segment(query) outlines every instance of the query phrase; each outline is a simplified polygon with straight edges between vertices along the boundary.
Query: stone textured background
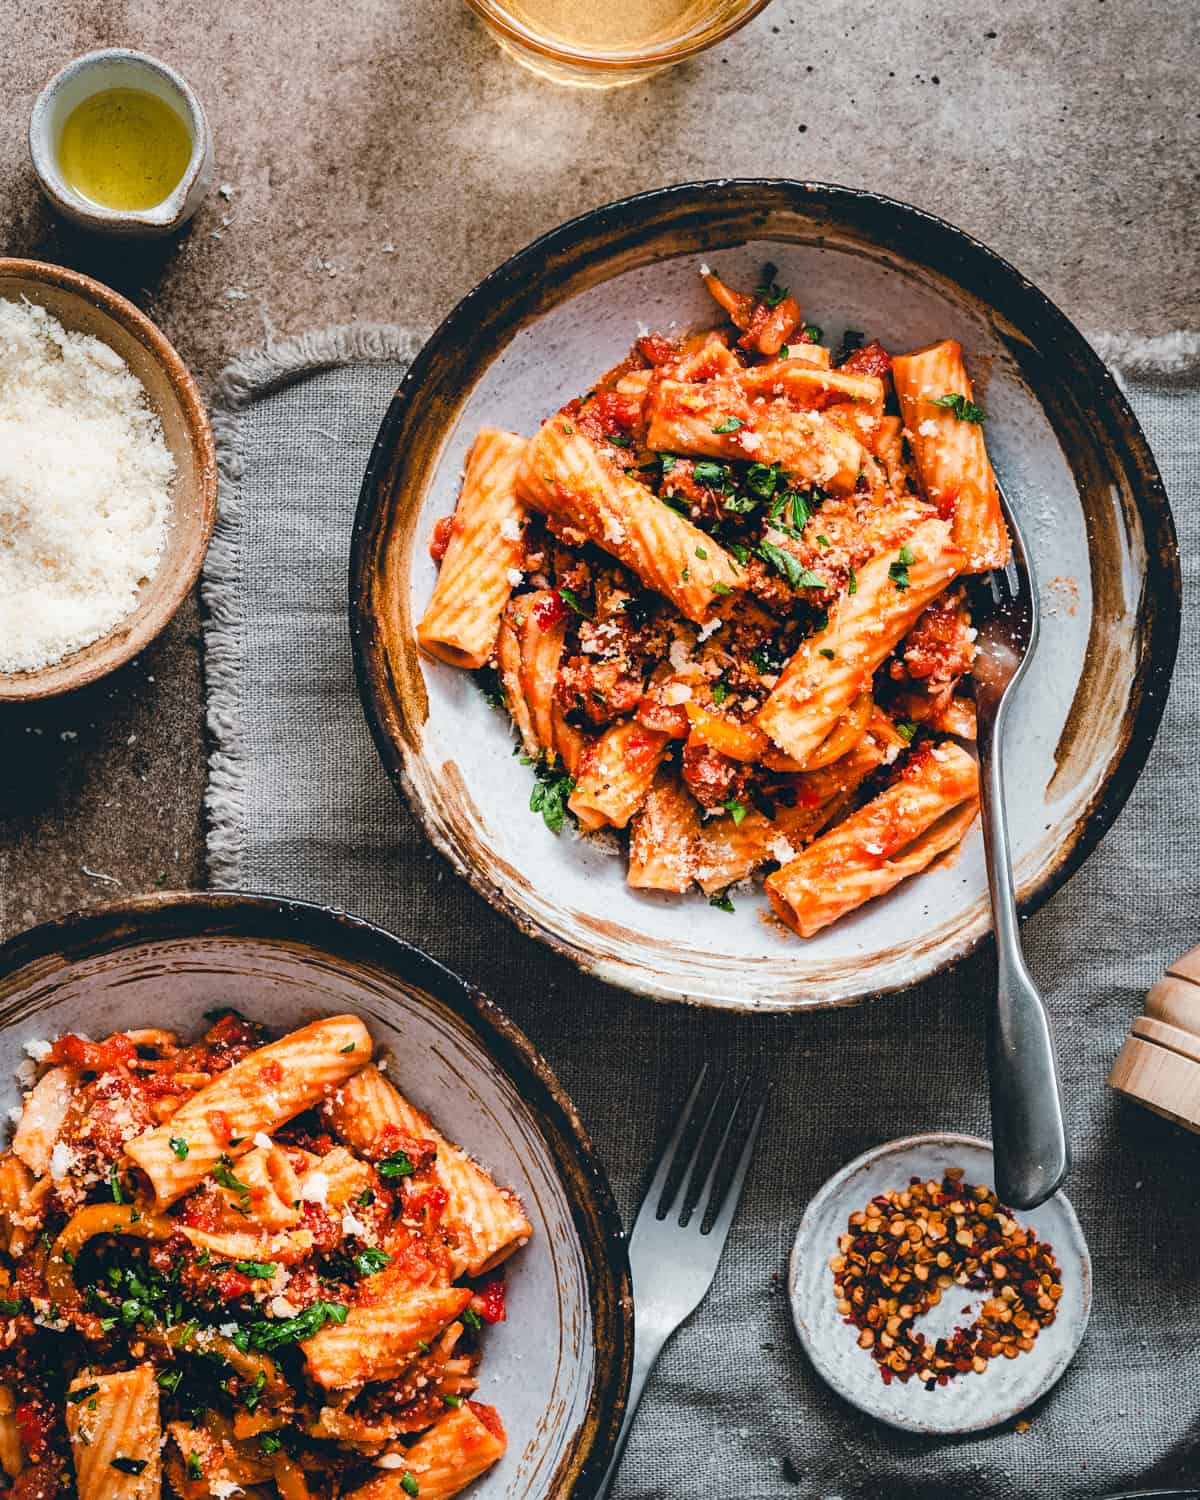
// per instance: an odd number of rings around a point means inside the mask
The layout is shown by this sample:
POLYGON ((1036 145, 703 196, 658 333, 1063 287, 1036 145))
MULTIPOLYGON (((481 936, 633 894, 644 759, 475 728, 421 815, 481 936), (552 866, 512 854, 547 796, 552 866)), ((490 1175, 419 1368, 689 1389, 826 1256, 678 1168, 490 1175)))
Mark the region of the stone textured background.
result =
MULTIPOLYGON (((1195 242, 1200 126, 1195 90, 1200 44, 1194 0, 985 0, 982 5, 777 1, 725 47, 650 82, 608 94, 559 89, 525 74, 498 50, 458 0, 340 0, 335 7, 281 0, 0 0, 0 253, 37 256, 85 270, 126 292, 157 320, 207 386, 231 354, 268 336, 358 318, 431 327, 476 280, 512 251, 569 216, 622 194, 679 180, 734 175, 792 175, 880 189, 950 218, 1016 263, 1083 327, 1158 332, 1198 321, 1200 282, 1195 242), (216 134, 218 193, 177 240, 118 249, 59 225, 39 198, 25 149, 30 104, 44 81, 69 58, 100 45, 147 49, 182 69, 203 99, 216 134)), ((197 608, 191 603, 142 658, 91 690, 36 709, 0 712, 0 936, 85 903, 148 889, 201 884, 204 739, 197 608)))

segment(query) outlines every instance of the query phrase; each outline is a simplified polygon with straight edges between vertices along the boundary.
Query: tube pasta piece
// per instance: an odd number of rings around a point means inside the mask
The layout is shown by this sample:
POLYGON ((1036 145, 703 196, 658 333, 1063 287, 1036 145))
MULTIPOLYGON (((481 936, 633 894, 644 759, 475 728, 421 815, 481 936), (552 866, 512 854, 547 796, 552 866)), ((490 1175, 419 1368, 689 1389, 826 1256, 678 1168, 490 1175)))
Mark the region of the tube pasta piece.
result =
POLYGON ((947 339, 893 360, 892 373, 923 493, 942 515, 952 519, 954 541, 966 557, 965 570, 973 573, 1004 566, 1009 559, 1010 543, 980 422, 961 419, 950 406, 938 404, 942 397, 960 396, 969 403, 973 394, 958 341, 947 339))
POLYGON ((526 515, 515 494, 515 473, 528 441, 503 430, 483 429, 472 447, 461 493, 451 526, 451 535, 432 596, 417 630, 418 643, 429 653, 454 666, 476 669, 485 664, 495 643, 501 615, 513 588, 511 574, 523 557, 522 529, 526 515))
POLYGON ((522 660, 520 634, 520 622, 524 617, 524 607, 521 600, 510 600, 505 608, 499 628, 496 645, 496 656, 507 709, 520 736, 524 753, 535 760, 541 748, 535 733, 531 714, 525 699, 522 678, 522 660))
POLYGON ((585 829, 592 830, 606 826, 624 828, 645 801, 669 741, 667 734, 644 728, 633 720, 626 720, 609 727, 581 756, 577 770, 576 787, 568 800, 568 806, 585 829))
POLYGON ((947 523, 931 518, 918 525, 899 551, 878 553, 858 574, 856 593, 843 596, 830 612, 827 628, 807 638, 789 661, 755 720, 758 727, 799 764, 804 765, 858 696, 870 688, 872 676, 916 620, 927 603, 962 570, 964 558, 951 541, 947 523))
POLYGON ((349 1493, 346 1500, 407 1500, 408 1495, 418 1492, 422 1500, 450 1500, 496 1463, 506 1450, 507 1439, 497 1411, 480 1403, 469 1402, 448 1413, 412 1447, 401 1451, 402 1466, 383 1472, 349 1493), (411 1474, 419 1489, 405 1488, 404 1475, 411 1474))
POLYGON ((554 612, 549 623, 543 623, 547 610, 538 606, 551 606, 555 596, 548 590, 521 597, 514 619, 519 626, 521 692, 528 709, 533 737, 544 750, 555 750, 556 734, 554 690, 562 655, 566 629, 566 620, 561 608, 554 612))
POLYGON ((975 703, 969 698, 955 694, 933 712, 926 722, 934 730, 966 741, 975 741, 977 737, 977 720, 975 703))
POLYGON ((856 438, 817 411, 792 409, 786 402, 764 402, 750 399, 736 378, 695 384, 661 380, 647 402, 649 421, 647 444, 651 449, 715 459, 779 463, 799 484, 817 484, 837 494, 853 490, 866 462, 866 450, 856 438))
POLYGON ((272 1144, 269 1150, 257 1146, 238 1160, 237 1177, 248 1191, 248 1200, 243 1204, 242 1191, 226 1187, 220 1188, 232 1212, 239 1212, 244 1208, 256 1225, 268 1230, 289 1228, 299 1223, 300 1212, 296 1205, 300 1197, 300 1181, 285 1153, 272 1144))
POLYGON ((313 1106, 371 1059, 372 1041, 364 1025, 354 1016, 338 1016, 315 1022, 257 1050, 205 1086, 173 1115, 170 1121, 127 1143, 128 1157, 151 1179, 157 1208, 169 1206, 209 1175, 224 1154, 233 1160, 252 1149, 255 1134, 270 1134, 302 1111, 313 1106), (181 1160, 171 1141, 184 1141, 188 1154, 181 1160))
POLYGON ((469 1288, 410 1284, 405 1270, 388 1268, 364 1284, 363 1303, 351 1308, 344 1324, 328 1324, 302 1346, 309 1376, 325 1389, 345 1389, 399 1377, 420 1353, 420 1346, 431 1342, 466 1309, 473 1295, 469 1288))
POLYGON ((110 1374, 79 1374, 68 1385, 68 1394, 90 1388, 87 1399, 66 1403, 65 1413, 79 1500, 157 1500, 161 1492, 159 1392, 153 1365, 145 1364, 110 1374))
POLYGON ((11 1150, 0 1157, 0 1248, 17 1257, 26 1242, 30 1225, 24 1222, 24 1211, 34 1180, 26 1164, 11 1150), (14 1254, 14 1242, 18 1246, 14 1254))
POLYGON ((815 841, 799 855, 767 878, 766 888, 776 914, 803 937, 809 937, 863 903, 886 892, 959 843, 976 815, 978 804, 978 775, 975 761, 961 747, 945 742, 918 752, 889 788, 815 841))
POLYGON ((749 368, 735 376, 738 385, 749 397, 783 397, 803 409, 820 410, 839 403, 852 403, 868 414, 870 419, 863 430, 868 431, 877 426, 883 412, 884 388, 880 377, 824 368, 801 359, 788 358, 749 368))
POLYGON ((370 1154, 389 1125, 415 1140, 433 1141, 438 1151, 434 1171, 437 1182, 447 1195, 441 1223, 452 1235, 450 1254, 452 1275, 478 1275, 498 1264, 533 1235, 531 1226, 516 1195, 497 1186, 488 1173, 448 1139, 372 1065, 355 1075, 329 1101, 325 1109, 333 1129, 352 1149, 370 1154))
POLYGON ((894 495, 901 496, 915 492, 917 488, 916 473, 904 449, 903 431, 904 425, 902 417, 884 416, 878 424, 872 445, 875 456, 884 465, 888 484, 894 495))
POLYGON ((695 880, 700 833, 699 808, 674 771, 659 769, 643 807, 632 819, 627 883, 635 888, 679 892, 687 891, 695 880))
POLYGON ((13 1151, 38 1178, 49 1172, 52 1149, 66 1117, 80 1079, 79 1070, 69 1064, 52 1068, 41 1077, 24 1101, 21 1118, 13 1139, 13 1151))
POLYGON ((746 585, 746 575, 734 558, 706 533, 663 503, 645 486, 614 468, 598 451, 595 444, 569 419, 559 416, 546 421, 529 446, 518 472, 518 493, 524 503, 583 532, 588 539, 624 563, 648 587, 667 597, 687 619, 702 624, 746 585))
POLYGON ((15 1399, 12 1389, 7 1385, 0 1385, 0 1467, 10 1480, 15 1479, 24 1467, 24 1452, 15 1418, 15 1399))

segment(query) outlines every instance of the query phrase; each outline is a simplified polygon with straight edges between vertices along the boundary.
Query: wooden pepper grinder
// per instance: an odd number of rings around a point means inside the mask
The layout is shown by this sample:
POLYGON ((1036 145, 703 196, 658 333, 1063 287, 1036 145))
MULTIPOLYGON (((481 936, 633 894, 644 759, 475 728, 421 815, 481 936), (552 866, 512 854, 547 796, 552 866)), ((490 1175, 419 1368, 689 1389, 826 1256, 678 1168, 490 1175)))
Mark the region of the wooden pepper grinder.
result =
POLYGON ((1143 1013, 1136 1019, 1109 1076, 1108 1085, 1163 1116, 1200 1134, 1200 946, 1173 962, 1147 994, 1143 1013))

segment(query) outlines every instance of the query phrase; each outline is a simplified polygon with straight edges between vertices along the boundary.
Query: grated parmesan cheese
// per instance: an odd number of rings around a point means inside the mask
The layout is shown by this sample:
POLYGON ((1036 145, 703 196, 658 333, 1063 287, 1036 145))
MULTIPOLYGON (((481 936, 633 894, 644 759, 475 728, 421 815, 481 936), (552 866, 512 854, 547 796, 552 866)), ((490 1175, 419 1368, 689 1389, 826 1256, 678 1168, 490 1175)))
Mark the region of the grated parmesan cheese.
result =
POLYGON ((50 664, 102 637, 135 609, 140 588, 158 568, 164 549, 171 506, 169 486, 176 468, 142 384, 115 351, 96 338, 68 331, 42 307, 0 299, 0 671, 33 671, 50 664))
POLYGON ((326 1202, 329 1186, 329 1179, 326 1173, 320 1170, 313 1170, 308 1173, 301 1184, 300 1193, 301 1199, 322 1204, 326 1202))
POLYGON ((499 530, 502 537, 508 541, 519 541, 522 534, 520 523, 514 518, 510 516, 504 518, 501 522, 499 530))
POLYGON ((54 1146, 50 1158, 50 1175, 53 1180, 58 1181, 68 1176, 74 1164, 74 1154, 69 1146, 61 1141, 57 1141, 54 1146))
POLYGON ((24 1044, 24 1050, 35 1063, 41 1063, 48 1055, 52 1049, 52 1043, 42 1039, 31 1039, 24 1044))

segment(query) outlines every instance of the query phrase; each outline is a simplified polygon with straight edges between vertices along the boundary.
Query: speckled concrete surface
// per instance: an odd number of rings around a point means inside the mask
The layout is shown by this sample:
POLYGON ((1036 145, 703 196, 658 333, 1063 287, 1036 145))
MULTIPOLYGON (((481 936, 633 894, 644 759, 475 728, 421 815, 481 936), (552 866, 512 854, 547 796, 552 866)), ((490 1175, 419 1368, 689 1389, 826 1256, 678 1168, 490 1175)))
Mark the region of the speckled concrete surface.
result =
MULTIPOLYGON (((1194 0, 995 0, 963 7, 904 0, 877 6, 778 0, 724 48, 647 83, 608 94, 562 90, 524 73, 497 50, 459 0, 342 0, 334 7, 280 0, 228 0, 210 7, 170 0, 0 0, 0 248, 67 263, 118 286, 148 310, 207 384, 234 351, 277 333, 361 317, 430 326, 495 262, 564 218, 614 197, 672 181, 727 175, 791 175, 873 187, 948 216, 1019 265, 1083 326, 1157 332, 1199 320, 1200 282, 1195 243, 1200 127, 1194 88, 1200 55, 1194 0), (49 75, 78 52, 115 43, 140 47, 179 66, 202 96, 215 129, 220 184, 187 234, 163 245, 119 250, 62 227, 40 201, 26 157, 25 128, 33 97, 49 75)), ((119 893, 201 883, 204 752, 198 613, 191 604, 145 656, 91 691, 33 710, 0 714, 0 934, 119 893)))

